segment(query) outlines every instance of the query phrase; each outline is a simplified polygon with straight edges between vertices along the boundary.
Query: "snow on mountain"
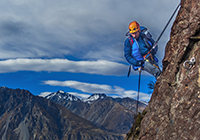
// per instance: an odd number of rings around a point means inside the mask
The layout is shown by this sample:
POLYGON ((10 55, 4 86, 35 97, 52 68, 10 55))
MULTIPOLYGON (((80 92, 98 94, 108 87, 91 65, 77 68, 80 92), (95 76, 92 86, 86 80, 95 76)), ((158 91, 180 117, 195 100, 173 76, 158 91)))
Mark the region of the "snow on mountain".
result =
POLYGON ((66 94, 63 90, 59 90, 59 91, 52 93, 48 94, 50 95, 45 96, 46 99, 48 99, 56 101, 57 99, 57 101, 60 100, 64 100, 62 99, 70 101, 76 101, 80 100, 80 99, 71 94, 67 93, 66 94))
MULTIPOLYGON (((66 102, 66 100, 69 101, 80 101, 80 99, 73 95, 65 92, 63 90, 59 90, 59 91, 51 93, 48 95, 43 98, 45 98, 55 102, 61 102, 65 100, 66 102)), ((92 102, 96 101, 96 100, 105 98, 107 96, 104 94, 98 93, 94 93, 96 94, 93 94, 89 97, 86 99, 82 99, 83 102, 91 103, 92 102)))
POLYGON ((94 94, 93 94, 89 97, 87 99, 83 99, 84 102, 86 102, 90 103, 99 99, 102 99, 106 97, 106 95, 104 94, 96 93, 94 94))

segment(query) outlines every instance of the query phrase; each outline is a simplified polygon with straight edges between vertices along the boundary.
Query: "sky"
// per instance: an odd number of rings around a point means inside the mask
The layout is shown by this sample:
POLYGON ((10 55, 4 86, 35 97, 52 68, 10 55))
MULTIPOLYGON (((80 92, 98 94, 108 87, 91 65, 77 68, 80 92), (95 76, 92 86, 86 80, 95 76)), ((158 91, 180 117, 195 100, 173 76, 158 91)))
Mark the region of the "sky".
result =
MULTIPOLYGON (((181 2, 178 0, 89 0, 27 0, 8 0, 6 1, 0 1, 0 81, 0 86, 5 86, 9 88, 17 89, 18 88, 28 90, 33 94, 43 96, 56 91, 61 90, 74 95, 80 98, 86 98, 95 93, 103 93, 113 97, 128 97, 136 99, 138 91, 138 72, 132 70, 130 77, 127 76, 129 65, 125 59, 123 50, 129 23, 136 20, 141 26, 146 26, 156 40, 165 26, 177 6, 181 2)), ((156 81, 154 77, 145 72, 142 72, 141 80, 140 97, 140 101, 149 101, 151 96, 147 84, 151 81, 156 81)), ((164 33, 158 44, 159 48, 157 55, 160 67, 162 67, 162 60, 164 56, 165 47, 170 37, 170 32, 175 17, 172 21, 164 33)))

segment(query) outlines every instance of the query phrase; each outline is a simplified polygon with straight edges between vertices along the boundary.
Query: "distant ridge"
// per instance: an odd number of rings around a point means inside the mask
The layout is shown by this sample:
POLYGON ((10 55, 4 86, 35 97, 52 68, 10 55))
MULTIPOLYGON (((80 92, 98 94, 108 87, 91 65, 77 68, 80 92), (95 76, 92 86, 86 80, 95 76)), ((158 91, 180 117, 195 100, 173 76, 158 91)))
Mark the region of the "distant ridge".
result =
POLYGON ((44 98, 37 96, 32 95, 29 91, 25 90, 17 89, 11 89, 4 87, 0 87, 0 140, 31 140, 35 139, 37 140, 41 139, 46 140, 95 140, 123 140, 124 137, 118 134, 111 133, 98 127, 90 122, 78 116, 70 111, 64 107, 44 98))
MULTIPOLYGON (((133 119, 133 117, 135 113, 136 104, 136 100, 126 97, 128 98, 114 98, 107 96, 103 93, 95 93, 86 99, 82 100, 61 90, 58 91, 50 94, 45 97, 46 98, 65 107, 74 113, 98 126, 102 128, 110 131, 116 133, 124 134, 128 132, 132 125, 133 119), (74 98, 72 98, 68 99, 69 96, 74 98)), ((141 111, 147 106, 141 102, 139 102, 139 103, 139 110, 141 111)))

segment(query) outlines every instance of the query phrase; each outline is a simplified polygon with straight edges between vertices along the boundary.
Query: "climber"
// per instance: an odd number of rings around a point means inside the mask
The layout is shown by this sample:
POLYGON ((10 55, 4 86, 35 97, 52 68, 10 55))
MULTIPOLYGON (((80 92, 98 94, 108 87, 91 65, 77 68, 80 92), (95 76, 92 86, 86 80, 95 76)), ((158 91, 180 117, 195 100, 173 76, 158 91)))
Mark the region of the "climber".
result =
POLYGON ((127 34, 125 34, 129 37, 126 40, 124 44, 124 55, 126 59, 132 66, 134 70, 145 70, 156 78, 160 75, 161 71, 158 65, 158 60, 155 56, 155 55, 157 51, 157 44, 154 48, 153 46, 155 42, 150 34, 145 27, 141 26, 135 21, 134 21, 129 24, 129 30, 127 34))

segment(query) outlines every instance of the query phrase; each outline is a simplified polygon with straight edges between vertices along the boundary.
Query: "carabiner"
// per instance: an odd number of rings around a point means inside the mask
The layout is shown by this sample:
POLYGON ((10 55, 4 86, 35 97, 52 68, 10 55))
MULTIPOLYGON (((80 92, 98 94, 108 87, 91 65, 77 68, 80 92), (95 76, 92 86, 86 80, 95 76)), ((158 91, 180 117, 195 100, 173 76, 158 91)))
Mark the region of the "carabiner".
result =
POLYGON ((195 63, 196 61, 194 57, 193 57, 189 60, 191 61, 187 60, 183 63, 183 65, 186 69, 190 70, 195 63), (185 65, 188 63, 188 66, 185 65))

